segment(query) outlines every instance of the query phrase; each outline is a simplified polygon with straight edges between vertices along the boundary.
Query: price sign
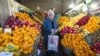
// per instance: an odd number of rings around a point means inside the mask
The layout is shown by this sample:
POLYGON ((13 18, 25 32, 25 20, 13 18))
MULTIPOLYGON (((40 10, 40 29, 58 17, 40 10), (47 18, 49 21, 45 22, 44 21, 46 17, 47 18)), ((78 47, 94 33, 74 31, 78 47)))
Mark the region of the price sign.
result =
POLYGON ((2 52, 1 51, 0 56, 13 56, 13 53, 11 52, 2 52))
POLYGON ((11 35, 11 30, 12 32, 11 28, 5 28, 4 31, 6 33, 10 33, 11 35))

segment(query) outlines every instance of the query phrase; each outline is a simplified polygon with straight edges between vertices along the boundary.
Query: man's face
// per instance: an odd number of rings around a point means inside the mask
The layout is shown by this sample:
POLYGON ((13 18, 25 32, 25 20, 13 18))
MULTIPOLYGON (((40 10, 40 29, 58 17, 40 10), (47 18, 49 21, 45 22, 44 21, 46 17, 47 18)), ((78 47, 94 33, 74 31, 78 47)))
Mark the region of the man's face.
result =
POLYGON ((49 17, 52 21, 54 18, 54 14, 49 14, 49 17))

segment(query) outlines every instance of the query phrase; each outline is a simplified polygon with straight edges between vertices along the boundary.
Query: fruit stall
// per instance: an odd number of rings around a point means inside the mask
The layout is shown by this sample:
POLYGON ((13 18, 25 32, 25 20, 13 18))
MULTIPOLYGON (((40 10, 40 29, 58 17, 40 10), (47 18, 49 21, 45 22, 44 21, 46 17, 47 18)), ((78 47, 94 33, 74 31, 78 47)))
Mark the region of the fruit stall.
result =
MULTIPOLYGON (((10 12, 12 13, 7 17, 5 21, 3 21, 3 25, 0 29, 0 54, 3 52, 12 52, 13 54, 13 56, 24 56, 22 55, 27 56, 31 55, 30 56, 32 55, 35 56, 37 51, 37 47, 40 39, 40 34, 41 30, 40 29, 41 25, 41 21, 39 21, 37 17, 32 15, 32 18, 30 15, 28 9, 27 11, 23 10, 25 12, 19 12, 18 7, 15 7, 14 8, 13 4, 9 4, 12 6, 13 6, 13 7, 9 8, 12 10, 10 12)), ((21 6, 19 7, 23 8, 23 6, 21 6)), ((19 6, 18 4, 16 5, 19 6)), ((24 8, 26 8, 25 6, 24 8)))
POLYGON ((1 47, 0 45, 1 49, 1 51, 6 51, 10 52, 8 51, 14 52, 18 52, 26 54, 29 54, 33 51, 31 50, 35 50, 33 48, 34 44, 36 45, 39 43, 36 44, 34 43, 38 42, 36 40, 40 38, 38 37, 40 33, 40 25, 35 21, 31 19, 27 13, 23 13, 19 12, 17 14, 16 12, 16 17, 12 16, 9 17, 5 23, 4 27, 3 27, 4 29, 4 33, 1 33, 0 36, 1 40, 0 38, 1 47), (10 31, 6 31, 10 29, 11 29, 10 31))
POLYGON ((59 28, 60 34, 62 37, 62 38, 61 42, 64 48, 70 48, 74 54, 76 56, 96 56, 96 53, 99 53, 100 55, 100 49, 99 51, 100 47, 100 41, 99 36, 100 38, 99 34, 100 36, 99 32, 100 28, 100 17, 98 16, 92 16, 91 14, 91 16, 83 14, 80 15, 82 16, 78 15, 74 17, 72 18, 74 19, 71 19, 67 16, 63 16, 58 19, 59 28))
MULTIPOLYGON (((0 12, 0 16, 2 20, 0 20, 1 25, 0 28, 0 56, 2 52, 9 52, 14 54, 11 56, 37 56, 38 49, 42 49, 43 43, 42 37, 41 34, 41 26, 45 17, 45 13, 38 11, 33 15, 33 11, 26 7, 18 3, 13 0, 5 0, 7 4, 7 9, 3 10, 4 8, 2 10, 2 15, 0 12)), ((100 16, 94 15, 94 13, 100 12, 100 7, 99 9, 90 11, 90 14, 86 13, 88 12, 88 7, 85 11, 83 11, 78 8, 84 9, 84 5, 85 6, 87 5, 83 3, 71 10, 64 14, 68 14, 68 16, 61 16, 57 21, 59 26, 58 29, 59 33, 60 31, 61 44, 63 47, 63 48, 67 55, 68 54, 72 56, 96 56, 100 55, 100 16), (79 9, 78 11, 76 10, 79 9), (96 12, 93 12, 94 11, 96 12)), ((0 8, 2 8, 1 5, 2 4, 0 1, 0 8)), ((4 7, 6 6, 4 5, 3 5, 4 7)), ((1 13, 1 9, 0 11, 1 13)))
POLYGON ((62 16, 58 19, 59 29, 60 35, 62 36, 61 43, 64 48, 64 50, 66 53, 67 54, 70 56, 74 56, 72 55, 77 56, 99 56, 100 54, 100 35, 99 37, 100 33, 99 34, 100 30, 100 16, 99 16, 95 13, 99 13, 100 12, 98 8, 94 8, 97 10, 88 10, 91 8, 87 7, 91 5, 87 4, 84 4, 84 2, 82 3, 71 10, 70 10, 64 14, 68 15, 66 16, 62 16), (86 7, 84 8, 84 5, 86 7), (85 9, 86 9, 87 10, 83 10, 85 9))

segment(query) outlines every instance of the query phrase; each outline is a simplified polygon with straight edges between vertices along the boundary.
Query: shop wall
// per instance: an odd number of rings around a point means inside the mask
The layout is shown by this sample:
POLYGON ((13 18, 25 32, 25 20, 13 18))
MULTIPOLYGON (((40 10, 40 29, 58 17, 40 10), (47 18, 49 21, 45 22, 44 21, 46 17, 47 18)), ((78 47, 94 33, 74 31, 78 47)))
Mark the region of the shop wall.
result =
POLYGON ((40 10, 42 11, 47 10, 51 8, 56 8, 56 12, 61 12, 62 13, 68 10, 69 10, 69 5, 72 3, 78 4, 84 1, 82 0, 27 0, 29 1, 25 0, 21 0, 21 3, 26 6, 34 10, 36 10, 37 6, 40 6, 40 10))
POLYGON ((0 1, 0 25, 2 22, 2 5, 1 0, 0 1))
POLYGON ((57 4, 56 2, 49 1, 43 2, 30 2, 32 1, 25 2, 25 1, 21 3, 24 5, 30 8, 35 11, 37 10, 37 6, 39 6, 41 11, 45 11, 46 9, 46 11, 51 8, 56 8, 56 12, 60 12, 61 10, 60 6, 61 8, 60 0, 58 0, 57 4))
POLYGON ((10 15, 8 3, 8 0, 0 0, 0 23, 3 27, 3 25, 5 21, 8 17, 10 15))

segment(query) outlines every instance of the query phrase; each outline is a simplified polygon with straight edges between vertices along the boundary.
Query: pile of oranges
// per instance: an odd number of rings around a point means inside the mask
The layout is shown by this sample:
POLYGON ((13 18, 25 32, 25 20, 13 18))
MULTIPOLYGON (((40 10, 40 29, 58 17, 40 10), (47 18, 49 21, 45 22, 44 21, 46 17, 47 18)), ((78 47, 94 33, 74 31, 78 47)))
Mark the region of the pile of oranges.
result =
POLYGON ((64 16, 63 16, 59 18, 58 21, 58 25, 62 25, 64 22, 69 22, 70 19, 68 17, 64 16))
POLYGON ((87 24, 82 27, 85 29, 86 29, 91 33, 95 32, 96 30, 100 28, 99 22, 100 24, 100 18, 98 18, 94 16, 93 16, 91 17, 90 18, 90 19, 87 24))
POLYGON ((32 18, 28 15, 30 14, 28 14, 24 12, 25 13, 19 12, 18 12, 15 14, 17 18, 18 17, 21 21, 25 21, 35 24, 33 23, 37 23, 36 22, 32 20, 32 18))
POLYGON ((96 56, 96 53, 95 53, 91 50, 89 44, 88 46, 87 41, 86 43, 84 37, 83 39, 83 34, 82 33, 72 34, 68 33, 70 34, 66 34, 62 40, 62 45, 67 48, 71 48, 75 54, 75 56, 96 56))
POLYGON ((14 44, 19 46, 21 51, 27 54, 27 53, 31 53, 32 49, 32 45, 33 46, 36 39, 36 38, 39 34, 38 30, 34 27, 23 26, 22 28, 18 28, 16 25, 15 30, 14 32, 13 30, 13 42, 14 44))
POLYGON ((26 54, 27 54, 31 53, 32 49, 33 46, 37 36, 39 35, 39 33, 37 29, 33 27, 24 26, 21 28, 19 28, 16 26, 14 31, 12 31, 12 34, 4 33, 0 34, 0 46, 4 48, 5 46, 6 48, 7 44, 11 43, 17 47, 18 47, 18 50, 26 54))

